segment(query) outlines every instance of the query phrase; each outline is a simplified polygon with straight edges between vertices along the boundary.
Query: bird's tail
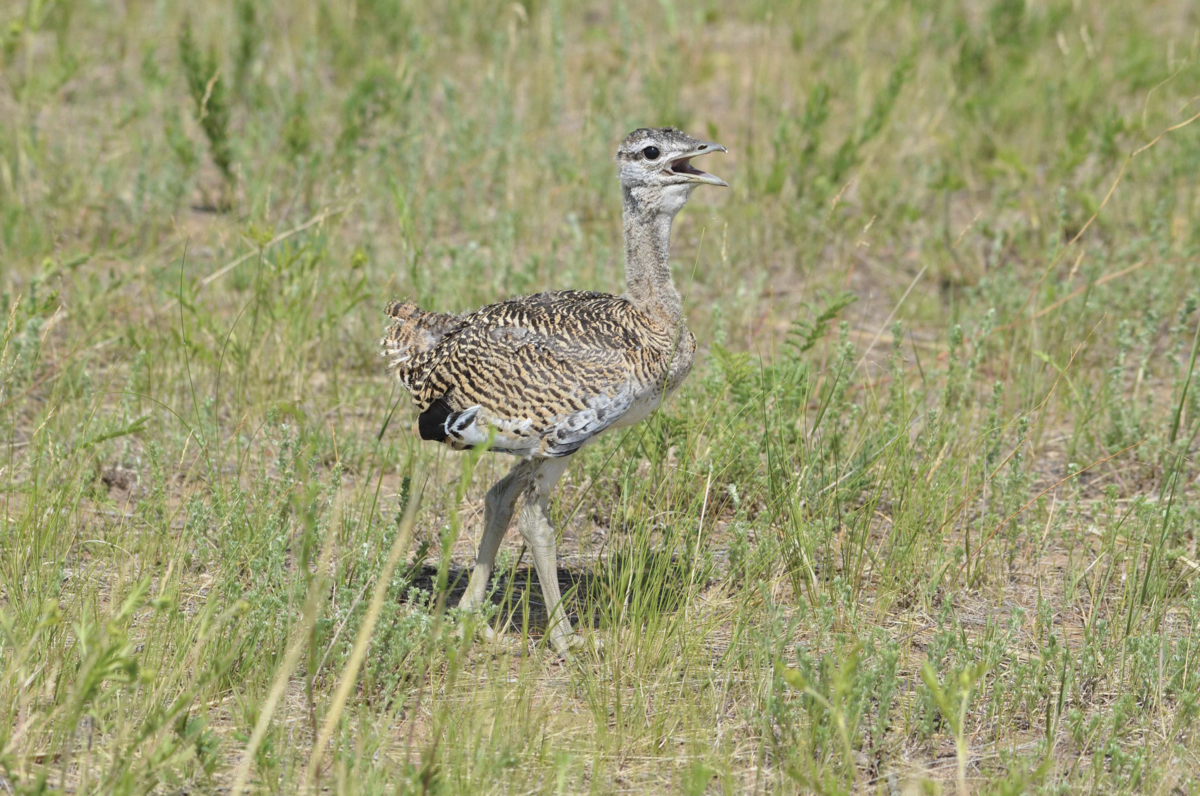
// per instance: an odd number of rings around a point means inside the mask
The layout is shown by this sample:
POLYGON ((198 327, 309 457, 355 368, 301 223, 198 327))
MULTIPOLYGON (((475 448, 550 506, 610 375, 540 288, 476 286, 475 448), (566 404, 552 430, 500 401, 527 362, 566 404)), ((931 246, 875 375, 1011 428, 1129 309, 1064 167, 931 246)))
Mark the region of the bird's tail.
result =
POLYGON ((435 348, 446 335, 460 328, 462 322, 458 316, 422 310, 410 301, 392 301, 384 311, 392 321, 379 343, 388 362, 388 371, 398 378, 406 388, 411 388, 410 377, 414 366, 424 354, 435 348))

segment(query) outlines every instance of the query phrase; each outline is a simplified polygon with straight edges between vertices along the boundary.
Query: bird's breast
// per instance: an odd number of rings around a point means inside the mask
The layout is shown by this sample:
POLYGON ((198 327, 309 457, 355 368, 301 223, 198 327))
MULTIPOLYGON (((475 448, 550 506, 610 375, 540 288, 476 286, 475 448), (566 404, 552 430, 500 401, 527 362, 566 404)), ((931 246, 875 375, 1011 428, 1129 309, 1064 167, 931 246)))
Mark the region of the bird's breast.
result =
POLYGON ((665 382, 665 388, 668 395, 672 393, 679 387, 690 372, 694 362, 697 345, 695 336, 688 330, 684 328, 676 349, 671 358, 667 376, 665 382))

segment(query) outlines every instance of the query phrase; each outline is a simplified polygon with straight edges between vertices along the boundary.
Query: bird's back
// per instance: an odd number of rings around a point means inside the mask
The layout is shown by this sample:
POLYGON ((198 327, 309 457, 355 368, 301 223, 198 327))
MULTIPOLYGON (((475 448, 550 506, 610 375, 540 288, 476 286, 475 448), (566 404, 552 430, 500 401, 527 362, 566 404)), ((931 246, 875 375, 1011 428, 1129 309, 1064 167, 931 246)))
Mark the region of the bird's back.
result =
POLYGON ((655 322, 624 297, 592 292, 563 291, 514 298, 461 316, 425 312, 408 303, 393 303, 387 310, 393 322, 382 342, 390 369, 409 392, 420 414, 418 425, 422 437, 465 448, 491 441, 492 448, 522 455, 561 456, 574 452, 591 437, 612 426, 635 422, 654 408, 688 373, 696 345, 689 331, 655 322))

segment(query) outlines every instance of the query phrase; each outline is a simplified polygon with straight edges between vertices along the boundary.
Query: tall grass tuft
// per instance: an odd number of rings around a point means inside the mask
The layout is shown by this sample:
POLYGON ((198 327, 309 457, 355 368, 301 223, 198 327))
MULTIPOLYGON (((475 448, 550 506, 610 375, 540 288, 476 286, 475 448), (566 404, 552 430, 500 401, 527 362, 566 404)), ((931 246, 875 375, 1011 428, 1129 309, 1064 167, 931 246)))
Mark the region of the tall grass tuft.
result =
MULTIPOLYGON (((210 155, 223 180, 222 193, 219 205, 222 209, 229 208, 235 184, 234 164, 230 126, 230 111, 221 77, 221 70, 215 48, 210 46, 203 56, 195 40, 191 18, 185 18, 178 39, 180 58, 188 91, 194 103, 193 113, 208 142, 210 155)), ((239 78, 243 78, 252 53, 239 52, 239 58, 245 56, 246 64, 239 60, 239 78)))

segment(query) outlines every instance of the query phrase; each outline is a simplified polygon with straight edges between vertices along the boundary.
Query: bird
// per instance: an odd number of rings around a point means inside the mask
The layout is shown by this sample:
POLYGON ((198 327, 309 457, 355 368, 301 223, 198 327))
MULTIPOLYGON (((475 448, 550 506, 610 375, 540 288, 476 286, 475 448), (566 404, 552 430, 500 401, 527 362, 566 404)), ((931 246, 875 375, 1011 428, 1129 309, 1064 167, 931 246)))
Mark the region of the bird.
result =
POLYGON ((548 613, 547 637, 556 653, 565 657, 582 644, 564 610, 558 583, 555 532, 548 513, 550 496, 573 454, 607 430, 630 426, 649 416, 685 380, 695 360, 697 344, 684 319, 681 297, 672 279, 669 258, 672 222, 698 185, 729 186, 725 181, 691 165, 696 157, 728 150, 718 143, 695 139, 673 127, 636 129, 623 139, 615 155, 623 203, 626 291, 619 295, 570 289, 515 297, 461 315, 425 310, 404 299, 387 304, 388 326, 380 343, 388 371, 410 395, 418 416, 413 428, 421 438, 464 451, 480 446, 518 458, 510 471, 486 492, 483 527, 475 562, 460 607, 469 610, 482 606, 499 547, 520 501, 517 526, 532 555, 548 613))

